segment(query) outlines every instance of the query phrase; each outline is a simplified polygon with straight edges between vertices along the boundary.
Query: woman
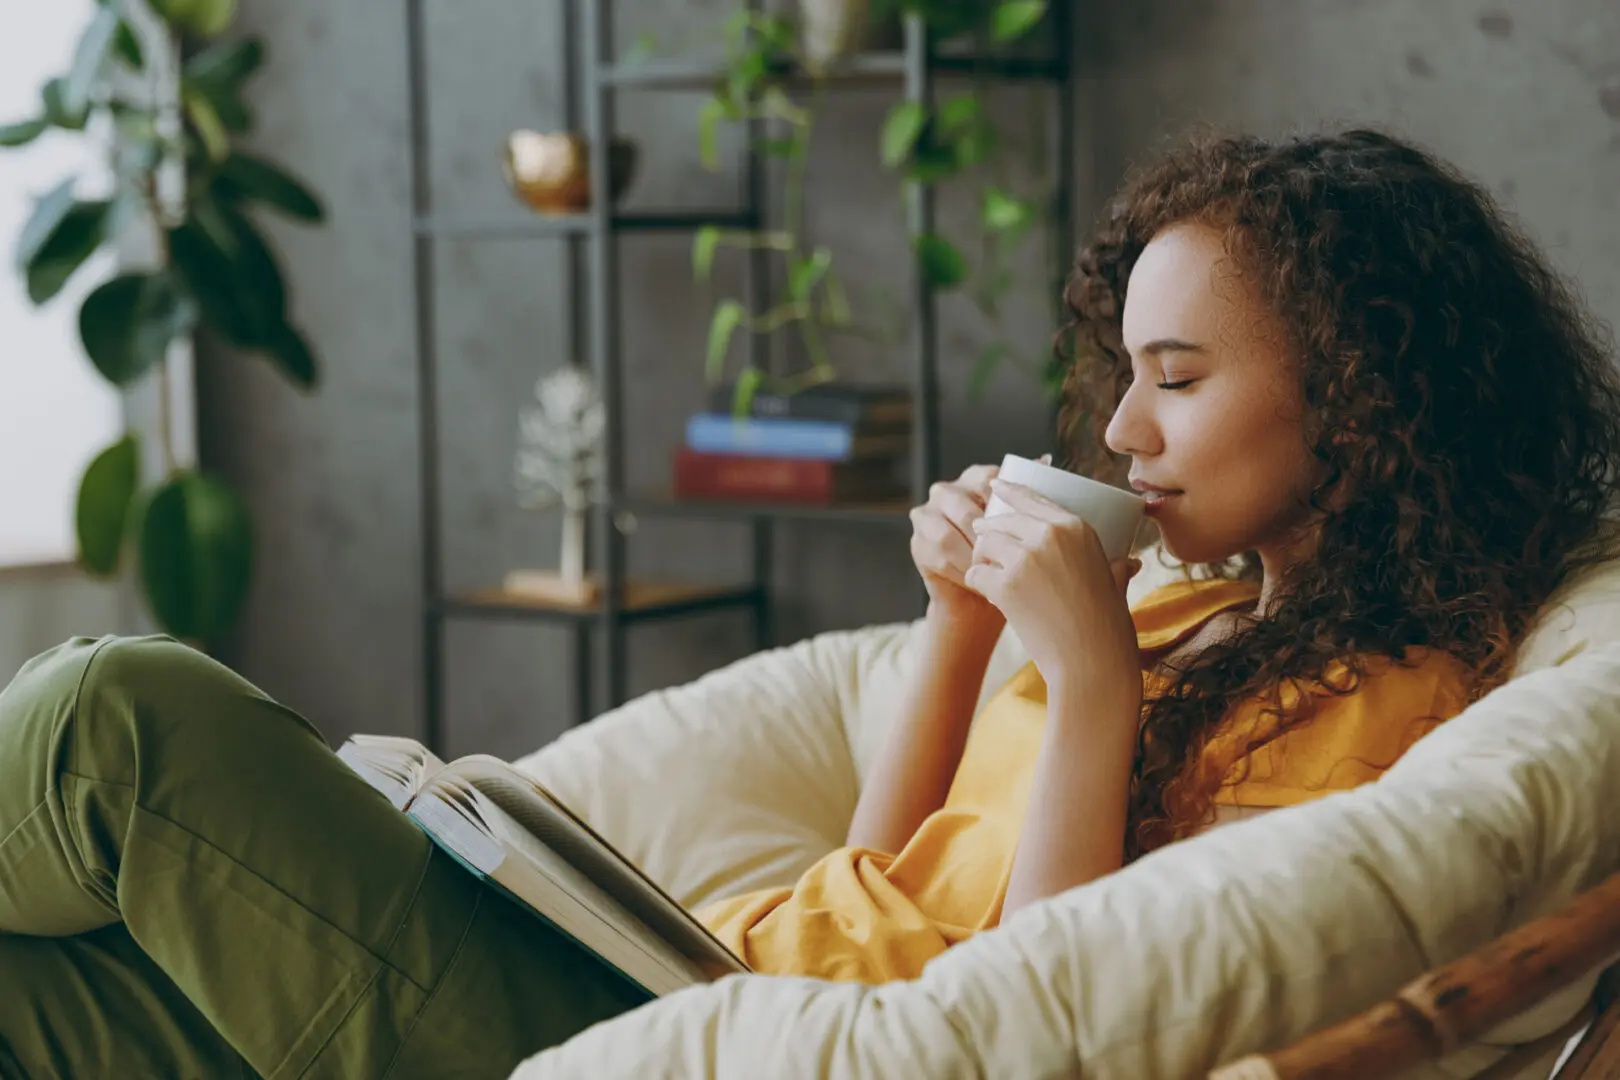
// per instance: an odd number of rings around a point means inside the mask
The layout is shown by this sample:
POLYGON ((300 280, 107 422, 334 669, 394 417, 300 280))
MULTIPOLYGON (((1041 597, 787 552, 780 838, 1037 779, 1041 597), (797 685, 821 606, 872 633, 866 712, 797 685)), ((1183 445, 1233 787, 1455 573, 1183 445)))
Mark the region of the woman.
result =
MULTIPOLYGON (((867 979, 906 977, 955 940, 1221 819, 1297 802, 1373 779, 1420 735, 1502 680, 1527 625, 1554 588, 1598 553, 1620 405, 1599 333, 1482 192, 1424 154, 1379 134, 1352 132, 1276 143, 1232 139, 1185 148, 1131 182, 1067 289, 1076 348, 1066 419, 1071 463, 1085 468, 1088 419, 1105 417, 1108 449, 1127 458, 1170 552, 1223 573, 1159 591, 1130 613, 1122 597, 1132 566, 1108 566, 1088 528, 1039 496, 972 468, 914 512, 913 553, 930 592, 910 697, 864 789, 845 848, 819 863, 793 888, 735 898, 702 914, 760 970, 867 979), (992 646, 1005 622, 1034 657, 967 729, 992 646), (981 509, 997 489, 1017 513, 987 521, 981 509)), ((0 960, 0 1075, 502 1076, 518 1059, 634 1002, 566 941, 474 884, 338 762, 307 725, 225 671, 170 642, 73 642, 30 664, 0 702, 0 932, 0 960)))

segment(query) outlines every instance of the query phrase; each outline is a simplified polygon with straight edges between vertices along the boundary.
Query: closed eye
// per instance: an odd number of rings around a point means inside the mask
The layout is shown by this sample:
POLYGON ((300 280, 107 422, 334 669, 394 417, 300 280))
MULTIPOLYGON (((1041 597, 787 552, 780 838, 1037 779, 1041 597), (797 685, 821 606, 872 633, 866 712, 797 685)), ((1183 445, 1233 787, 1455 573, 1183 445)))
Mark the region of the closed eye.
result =
POLYGON ((1163 382, 1156 384, 1159 389, 1171 391, 1184 389, 1195 381, 1194 379, 1185 379, 1176 381, 1163 382))

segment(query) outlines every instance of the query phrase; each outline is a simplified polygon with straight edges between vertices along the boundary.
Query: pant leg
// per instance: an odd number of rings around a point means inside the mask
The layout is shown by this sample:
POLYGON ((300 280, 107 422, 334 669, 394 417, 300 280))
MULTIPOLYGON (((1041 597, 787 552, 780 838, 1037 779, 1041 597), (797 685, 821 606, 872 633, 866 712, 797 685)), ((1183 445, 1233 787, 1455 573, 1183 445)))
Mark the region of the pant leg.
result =
POLYGON ((115 924, 81 935, 53 939, 0 933, 0 1080, 94 1077, 164 1078, 168 1080, 251 1080, 256 1074, 134 941, 123 926, 115 924))
MULTIPOLYGON (((501 1077, 521 1058, 640 1002, 642 996, 560 935, 474 881, 333 755, 310 725, 203 655, 164 638, 75 640, 28 664, 0 698, 0 932, 38 936, 83 935, 117 924, 218 1034, 260 1074, 267 1077, 501 1077), (434 1032, 464 1032, 448 1042, 434 1032)), ((0 1043, 42 1038, 69 1046, 81 1016, 48 1016, 56 1034, 13 1033, 8 1012, 0 1009, 0 1043)))

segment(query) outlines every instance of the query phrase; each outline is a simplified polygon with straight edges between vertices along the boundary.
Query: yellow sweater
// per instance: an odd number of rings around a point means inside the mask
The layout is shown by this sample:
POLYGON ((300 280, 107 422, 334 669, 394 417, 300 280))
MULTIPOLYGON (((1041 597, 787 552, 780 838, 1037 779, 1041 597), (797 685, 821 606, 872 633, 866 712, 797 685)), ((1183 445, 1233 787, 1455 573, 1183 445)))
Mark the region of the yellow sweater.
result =
MULTIPOLYGON (((848 847, 829 854, 809 869, 794 886, 750 893, 706 906, 697 915, 757 972, 875 983, 916 977, 928 961, 956 943, 998 923, 1026 808, 1046 717, 1046 687, 1032 663, 1021 670, 990 700, 972 730, 944 806, 926 819, 898 855, 848 847)), ((1444 653, 1418 653, 1405 664, 1372 664, 1352 695, 1321 698, 1311 721, 1268 742, 1244 760, 1243 749, 1267 732, 1259 703, 1236 710, 1204 755, 1204 767, 1224 779, 1215 801, 1227 805, 1273 807, 1291 805, 1375 779, 1421 736, 1463 708, 1466 669, 1444 653)), ((1187 582, 1157 590, 1132 611, 1145 666, 1222 611, 1255 600, 1254 585, 1234 582, 1187 582)), ((1165 691, 1162 681, 1144 669, 1144 696, 1165 691)), ((1283 693, 1284 706, 1297 702, 1297 694, 1283 693)))

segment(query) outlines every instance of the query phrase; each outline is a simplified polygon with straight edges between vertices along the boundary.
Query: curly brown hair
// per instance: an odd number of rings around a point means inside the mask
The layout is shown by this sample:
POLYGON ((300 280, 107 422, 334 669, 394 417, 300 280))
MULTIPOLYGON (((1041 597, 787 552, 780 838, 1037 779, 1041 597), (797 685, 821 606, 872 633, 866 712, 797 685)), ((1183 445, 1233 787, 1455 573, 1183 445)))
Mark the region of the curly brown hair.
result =
POLYGON ((1150 238, 1173 223, 1199 223, 1222 229, 1229 253, 1290 333, 1307 413, 1305 442, 1325 468, 1311 500, 1320 522, 1316 557, 1289 568, 1263 618, 1244 619, 1237 633, 1181 666, 1171 690, 1144 708, 1125 841, 1131 858, 1193 831, 1210 821, 1214 792, 1199 770, 1200 753, 1223 718, 1240 702, 1261 698, 1285 730, 1308 719, 1308 707, 1282 717, 1280 688, 1289 684, 1311 696, 1350 691, 1372 657, 1402 662, 1414 647, 1448 652, 1475 672, 1474 697, 1505 680, 1518 642, 1554 589, 1603 552, 1603 515, 1612 507, 1620 449, 1620 390, 1612 373, 1612 340, 1483 189, 1422 150, 1378 131, 1358 130, 1273 141, 1250 137, 1198 139, 1136 174, 1108 209, 1095 240, 1082 250, 1064 295, 1071 317, 1060 352, 1071 357, 1060 424, 1072 467, 1096 467, 1084 431, 1100 436, 1125 387, 1131 364, 1121 341, 1121 319, 1131 270, 1150 238), (1327 677, 1334 660, 1349 665, 1349 681, 1327 677))

